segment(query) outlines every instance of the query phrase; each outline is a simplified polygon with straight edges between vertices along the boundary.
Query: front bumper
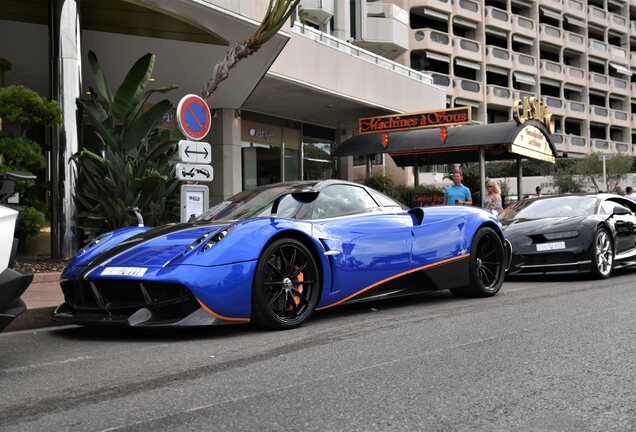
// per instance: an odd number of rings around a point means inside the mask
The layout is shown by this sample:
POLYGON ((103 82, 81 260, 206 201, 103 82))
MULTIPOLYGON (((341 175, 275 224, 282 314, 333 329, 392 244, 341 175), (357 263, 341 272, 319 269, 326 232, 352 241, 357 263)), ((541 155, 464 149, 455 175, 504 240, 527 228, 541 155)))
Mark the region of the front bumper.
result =
POLYGON ((0 331, 4 330, 11 322, 26 310, 26 305, 20 298, 33 279, 33 274, 29 273, 23 273, 7 268, 0 275, 0 331))
POLYGON ((532 250, 528 247, 524 247, 519 250, 514 250, 510 267, 508 271, 508 275, 531 275, 554 274, 567 274, 585 272, 590 272, 592 269, 592 262, 589 255, 578 247, 564 249, 557 251, 540 251, 532 250))

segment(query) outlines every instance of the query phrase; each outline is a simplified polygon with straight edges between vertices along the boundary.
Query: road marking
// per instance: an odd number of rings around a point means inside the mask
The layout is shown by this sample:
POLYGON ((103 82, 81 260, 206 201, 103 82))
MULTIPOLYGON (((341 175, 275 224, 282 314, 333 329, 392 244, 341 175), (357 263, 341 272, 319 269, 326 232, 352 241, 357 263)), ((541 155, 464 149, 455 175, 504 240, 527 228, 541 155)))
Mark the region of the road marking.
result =
POLYGON ((24 371, 42 368, 76 362, 95 359, 95 357, 91 356, 80 356, 82 357, 77 357, 56 361, 38 364, 29 365, 11 368, 4 369, 0 370, 0 372, 5 373, 23 372, 24 371))

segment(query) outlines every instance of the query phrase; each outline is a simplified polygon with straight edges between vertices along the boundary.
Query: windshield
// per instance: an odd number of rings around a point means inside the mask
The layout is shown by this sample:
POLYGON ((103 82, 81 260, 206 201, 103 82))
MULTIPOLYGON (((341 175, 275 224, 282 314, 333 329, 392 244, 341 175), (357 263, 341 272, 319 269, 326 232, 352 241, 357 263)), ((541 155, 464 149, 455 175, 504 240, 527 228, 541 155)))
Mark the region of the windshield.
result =
POLYGON ((598 200, 594 197, 588 196, 562 196, 560 197, 521 201, 503 210, 499 217, 500 220, 530 219, 536 219, 556 217, 562 217, 585 216, 594 214, 598 200))
MULTIPOLYGON (((271 215, 271 207, 275 199, 282 194, 290 191, 289 187, 272 187, 274 188, 255 189, 242 192, 212 207, 194 219, 194 221, 227 221, 242 220, 254 217, 267 216, 271 215)), ((298 202, 289 195, 281 200, 277 213, 277 217, 291 217, 302 204, 298 202)))

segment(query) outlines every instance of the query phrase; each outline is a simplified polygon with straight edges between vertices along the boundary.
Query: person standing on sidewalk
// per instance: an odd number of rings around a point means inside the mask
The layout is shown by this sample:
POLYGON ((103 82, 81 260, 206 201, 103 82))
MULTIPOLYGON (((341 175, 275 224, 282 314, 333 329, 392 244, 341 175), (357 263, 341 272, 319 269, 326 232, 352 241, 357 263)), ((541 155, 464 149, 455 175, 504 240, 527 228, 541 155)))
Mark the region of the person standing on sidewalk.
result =
POLYGON ((463 178, 461 170, 455 170, 452 177, 453 185, 446 187, 444 197, 444 205, 472 205, 472 196, 470 191, 468 187, 464 186, 462 183, 463 178))

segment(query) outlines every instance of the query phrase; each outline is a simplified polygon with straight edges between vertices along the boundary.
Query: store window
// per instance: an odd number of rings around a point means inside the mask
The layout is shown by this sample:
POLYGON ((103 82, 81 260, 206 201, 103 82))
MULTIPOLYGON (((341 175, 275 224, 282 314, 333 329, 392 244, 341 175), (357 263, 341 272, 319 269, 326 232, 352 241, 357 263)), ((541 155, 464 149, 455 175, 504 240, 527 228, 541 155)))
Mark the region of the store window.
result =
POLYGON ((318 180, 334 178, 334 163, 331 155, 335 144, 335 135, 334 130, 311 125, 303 124, 303 178, 306 180, 318 180))
POLYGON ((252 113, 244 113, 241 120, 242 134, 241 144, 242 150, 242 162, 243 190, 282 181, 281 163, 283 138, 281 121, 277 119, 252 113))

